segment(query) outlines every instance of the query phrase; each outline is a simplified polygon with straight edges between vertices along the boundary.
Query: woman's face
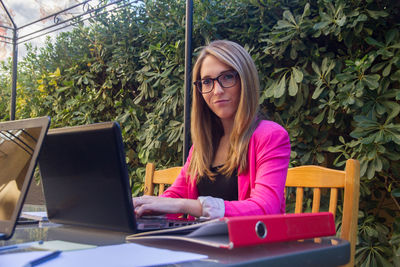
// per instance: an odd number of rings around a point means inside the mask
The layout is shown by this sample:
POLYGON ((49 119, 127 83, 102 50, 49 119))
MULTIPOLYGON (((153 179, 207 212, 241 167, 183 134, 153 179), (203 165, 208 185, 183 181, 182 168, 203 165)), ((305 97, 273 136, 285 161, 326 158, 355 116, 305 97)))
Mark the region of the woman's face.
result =
MULTIPOLYGON (((227 88, 222 88, 218 81, 214 81, 214 87, 212 91, 208 93, 202 94, 203 97, 209 108, 220 118, 222 122, 231 120, 233 121, 237 110, 240 99, 241 89, 241 85, 239 76, 235 76, 237 80, 235 85, 231 87, 227 88)), ((233 70, 231 67, 225 64, 220 61, 215 57, 211 55, 207 55, 204 59, 201 66, 200 71, 200 79, 210 78, 214 78, 218 77, 222 73, 228 71, 233 70)))

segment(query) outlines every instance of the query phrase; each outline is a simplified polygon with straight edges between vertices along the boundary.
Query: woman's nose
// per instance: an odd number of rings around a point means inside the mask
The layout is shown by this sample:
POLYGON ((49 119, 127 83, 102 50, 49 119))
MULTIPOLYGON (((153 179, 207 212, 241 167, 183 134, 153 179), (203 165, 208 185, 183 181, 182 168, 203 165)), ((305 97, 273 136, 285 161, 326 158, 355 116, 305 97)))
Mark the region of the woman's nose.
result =
POLYGON ((215 80, 214 83, 214 88, 213 93, 216 94, 220 94, 224 93, 224 89, 223 88, 217 80, 215 80))

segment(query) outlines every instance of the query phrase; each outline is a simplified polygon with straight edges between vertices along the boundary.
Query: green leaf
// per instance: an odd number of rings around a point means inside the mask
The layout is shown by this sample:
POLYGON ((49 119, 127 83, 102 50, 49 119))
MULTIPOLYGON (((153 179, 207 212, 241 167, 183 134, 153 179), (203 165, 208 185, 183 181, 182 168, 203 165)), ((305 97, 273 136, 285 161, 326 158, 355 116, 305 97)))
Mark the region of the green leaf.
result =
POLYGON ((386 65, 387 65, 387 62, 380 62, 382 63, 375 64, 372 66, 371 71, 373 73, 375 73, 379 71, 386 65))
POLYGON ((347 82, 354 79, 355 78, 354 75, 347 73, 341 73, 336 75, 336 79, 341 82, 347 82))
POLYGON ((345 24, 346 20, 346 16, 342 16, 339 20, 337 20, 336 24, 341 27, 345 24))
POLYGON ((388 48, 400 49, 400 43, 396 43, 394 44, 389 46, 388 48))
POLYGON ((283 13, 283 18, 284 18, 288 21, 295 25, 297 24, 295 19, 291 12, 287 10, 286 9, 283 13))
POLYGON ((317 153, 316 156, 317 162, 320 164, 324 162, 325 160, 325 158, 323 154, 321 153, 317 153))
POLYGON ((375 167, 371 164, 369 164, 367 171, 367 178, 370 179, 374 178, 375 172, 375 167))
POLYGON ((360 176, 363 177, 366 173, 368 166, 368 162, 366 160, 362 160, 360 163, 360 176))
POLYGON ((328 123, 332 124, 335 123, 335 110, 331 109, 329 109, 328 116, 328 123))
POLYGON ((367 8, 367 12, 372 18, 377 20, 378 19, 382 17, 387 17, 389 14, 387 12, 383 11, 378 11, 368 10, 367 8))
POLYGON ((366 39, 365 37, 365 41, 370 45, 375 46, 381 48, 385 47, 384 46, 384 44, 380 42, 379 42, 371 37, 367 37, 366 39))
POLYGON ((319 76, 323 75, 322 74, 320 69, 318 65, 319 64, 317 64, 314 62, 312 62, 312 68, 318 75, 319 76))
POLYGON ((298 54, 295 46, 292 46, 290 50, 290 57, 293 61, 294 60, 297 58, 298 54))
POLYGON ((362 81, 371 89, 373 90, 379 87, 379 83, 380 75, 378 74, 374 74, 370 75, 366 75, 364 76, 362 81))
POLYGON ((327 148, 327 152, 328 151, 332 153, 337 153, 342 151, 342 147, 340 146, 335 147, 331 146, 327 148))
POLYGON ((313 119, 313 123, 318 124, 320 124, 325 116, 326 109, 326 107, 323 111, 318 114, 318 116, 313 119))
POLYGON ((400 69, 398 70, 390 76, 391 80, 395 80, 400 81, 400 69))
POLYGON ((316 23, 313 27, 314 30, 320 30, 326 27, 332 23, 329 21, 324 21, 316 23))
POLYGON ((167 69, 161 74, 161 77, 166 78, 164 77, 169 77, 171 73, 174 69, 174 67, 171 67, 167 69))
POLYGON ((398 36, 399 33, 397 29, 391 29, 385 33, 385 38, 386 44, 388 44, 392 43, 393 39, 394 41, 397 35, 398 36))
POLYGON ((273 97, 274 95, 274 93, 276 89, 275 89, 277 86, 277 82, 275 81, 273 81, 271 85, 267 87, 264 91, 264 97, 268 99, 269 98, 273 97))
POLYGON ((311 152, 309 152, 305 153, 300 159, 300 162, 303 164, 305 164, 309 159, 311 155, 311 152))
MULTIPOLYGON (((365 135, 365 133, 363 133, 363 137, 364 135, 365 137, 362 138, 361 143, 363 144, 367 144, 365 145, 371 144, 375 141, 376 141, 377 134, 367 135, 366 137, 365 135)), ((353 134, 352 137, 354 137, 353 134)))
POLYGON ((400 197, 400 188, 397 188, 391 191, 391 195, 394 197, 400 197))
POLYGON ((345 144, 345 140, 344 140, 343 136, 339 136, 339 138, 338 138, 341 143, 344 144, 345 144))
POLYGON ((294 28, 295 25, 294 25, 289 22, 285 20, 279 20, 274 28, 276 30, 284 30, 289 28, 290 30, 290 28, 294 28))
POLYGON ((383 103, 387 110, 388 116, 386 120, 388 122, 392 119, 396 117, 397 117, 400 112, 400 104, 396 102, 392 101, 386 101, 383 103))
POLYGON ((305 6, 303 11, 302 18, 303 18, 310 15, 311 11, 310 10, 310 4, 307 2, 305 6))
POLYGON ((283 96, 285 92, 286 86, 286 74, 284 74, 281 78, 280 82, 279 83, 274 89, 274 98, 279 98, 283 96))
POLYGON ((296 67, 293 67, 292 70, 293 76, 294 74, 294 78, 296 82, 297 83, 301 83, 303 80, 303 76, 304 76, 302 71, 296 67))
POLYGON ((389 75, 391 70, 392 64, 388 64, 384 69, 382 73, 383 76, 386 77, 389 75))
POLYGON ((298 90, 298 86, 296 82, 294 77, 293 72, 292 72, 290 77, 288 91, 290 96, 295 96, 297 94, 298 90))

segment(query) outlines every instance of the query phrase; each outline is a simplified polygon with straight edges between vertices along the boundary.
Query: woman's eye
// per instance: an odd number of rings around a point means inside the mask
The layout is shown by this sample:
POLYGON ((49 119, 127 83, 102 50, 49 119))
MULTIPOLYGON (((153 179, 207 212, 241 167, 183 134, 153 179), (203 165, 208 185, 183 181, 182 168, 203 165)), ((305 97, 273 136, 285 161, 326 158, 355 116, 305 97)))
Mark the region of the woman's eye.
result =
POLYGON ((211 82, 211 79, 205 79, 203 80, 202 81, 203 86, 204 85, 208 85, 211 84, 212 80, 211 82))
POLYGON ((234 78, 234 75, 230 73, 228 74, 224 74, 222 78, 225 80, 230 80, 234 78))

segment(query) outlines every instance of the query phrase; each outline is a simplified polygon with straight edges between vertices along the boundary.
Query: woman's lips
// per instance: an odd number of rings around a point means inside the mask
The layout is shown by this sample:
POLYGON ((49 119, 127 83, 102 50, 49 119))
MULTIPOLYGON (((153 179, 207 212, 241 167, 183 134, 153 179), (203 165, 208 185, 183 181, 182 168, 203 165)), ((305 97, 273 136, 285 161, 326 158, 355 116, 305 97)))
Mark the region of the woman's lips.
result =
POLYGON ((218 100, 214 101, 214 104, 222 104, 230 102, 228 101, 230 100, 222 99, 220 100, 218 100))

